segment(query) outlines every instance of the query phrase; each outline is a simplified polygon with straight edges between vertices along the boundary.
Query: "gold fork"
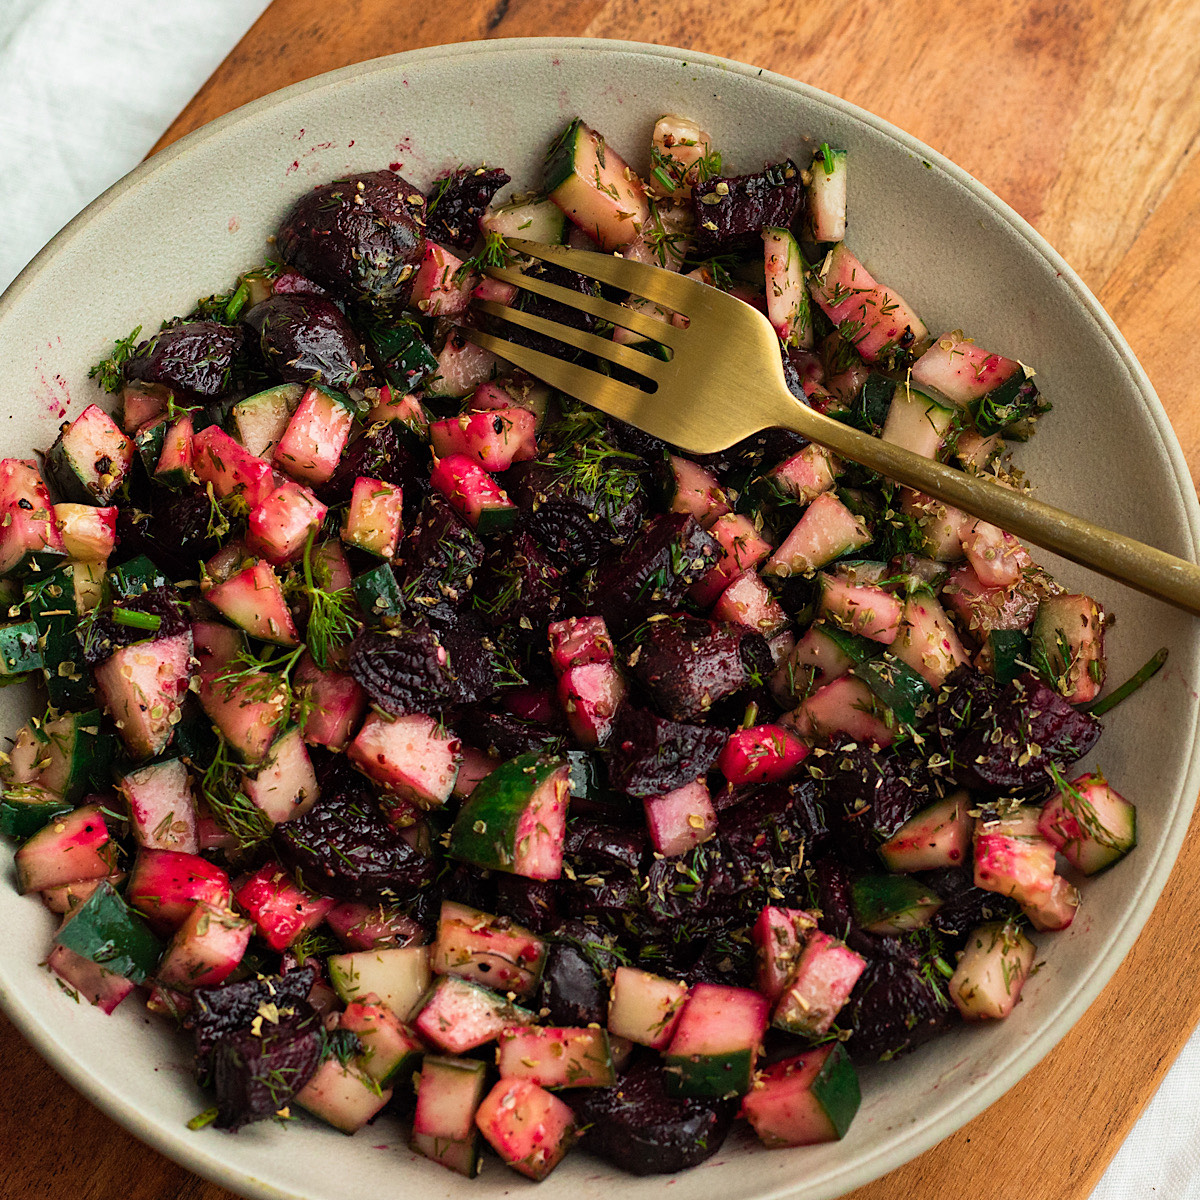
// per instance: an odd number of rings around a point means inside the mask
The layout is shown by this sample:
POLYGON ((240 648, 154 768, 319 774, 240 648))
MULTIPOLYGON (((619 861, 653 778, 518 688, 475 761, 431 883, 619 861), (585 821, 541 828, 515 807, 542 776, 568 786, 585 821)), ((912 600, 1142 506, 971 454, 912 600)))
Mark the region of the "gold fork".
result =
POLYGON ((770 426, 787 428, 893 480, 992 523, 1018 537, 1200 616, 1200 567, 976 475, 968 474, 850 427, 799 402, 786 387, 775 329, 761 312, 718 289, 662 269, 600 253, 510 239, 508 245, 519 254, 552 263, 646 299, 687 317, 685 328, 509 268, 487 267, 487 275, 620 326, 669 348, 672 357, 666 362, 628 346, 492 301, 475 301, 476 309, 617 364, 647 380, 649 391, 478 330, 463 330, 471 340, 563 392, 692 454, 715 453, 770 426))

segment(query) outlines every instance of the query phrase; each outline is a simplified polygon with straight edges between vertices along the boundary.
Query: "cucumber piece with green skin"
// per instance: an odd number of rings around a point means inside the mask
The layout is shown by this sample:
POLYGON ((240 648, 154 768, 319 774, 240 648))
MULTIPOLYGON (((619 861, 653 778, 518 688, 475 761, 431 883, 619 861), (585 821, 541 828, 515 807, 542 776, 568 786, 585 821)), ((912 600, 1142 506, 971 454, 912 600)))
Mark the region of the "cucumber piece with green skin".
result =
POLYGON ((474 1178, 479 1174, 482 1164, 481 1145, 477 1138, 461 1141, 435 1137, 431 1135, 418 1132, 414 1129, 410 1135, 409 1148, 423 1156, 469 1178, 474 1178))
POLYGON ((595 753, 581 750, 571 750, 563 753, 569 767, 569 789, 572 802, 587 805, 609 806, 626 802, 625 794, 614 791, 611 787, 603 763, 595 753))
POLYGON ((63 429, 45 457, 46 474, 64 501, 106 505, 120 486, 131 466, 135 449, 133 442, 102 409, 93 404, 84 410, 77 419, 63 429))
POLYGON ((763 231, 767 315, 784 346, 810 349, 813 344, 813 329, 810 301, 805 282, 805 263, 795 236, 788 229, 768 228, 763 231))
POLYGON ((419 1000, 409 1016, 412 1027, 427 1043, 447 1054, 462 1054, 493 1041, 509 1026, 527 1024, 535 1018, 533 1014, 486 987, 452 975, 441 975, 419 1000))
POLYGON ((506 238, 513 237, 545 244, 560 244, 566 241, 568 226, 565 214, 552 200, 534 196, 514 200, 485 212, 478 223, 484 233, 496 233, 506 238))
POLYGON ((577 118, 564 131, 551 148, 546 160, 546 190, 549 197, 575 225, 595 240, 604 251, 614 251, 635 242, 649 218, 649 207, 643 183, 626 163, 606 143, 604 138, 577 118))
POLYGON ((895 385, 881 435, 882 439, 930 459, 935 459, 941 449, 955 416, 954 409, 940 403, 929 395, 902 382, 895 385))
POLYGON ((845 554, 868 544, 872 536, 864 520, 852 513, 840 499, 830 491, 818 496, 809 504, 800 520, 761 569, 761 574, 786 578, 793 575, 810 573, 845 554))
POLYGON ((1137 843, 1137 816, 1135 806, 1109 786, 1102 774, 1090 773, 1061 783, 1057 791, 1043 807, 1038 824, 1038 831, 1057 848, 1072 865, 1089 876, 1105 870, 1126 855, 1137 843))
POLYGON ((403 1022, 430 984, 430 950, 424 946, 388 947, 329 956, 327 962, 331 984, 342 999, 348 1003, 373 995, 393 1012, 403 1022))
POLYGON ((502 917, 487 913, 450 901, 442 901, 436 938, 431 950, 430 967, 435 974, 452 975, 522 998, 533 996, 539 984, 547 952, 546 943, 531 931, 502 917))
POLYGON ((44 762, 39 771, 39 782, 63 798, 66 803, 75 804, 90 790, 101 790, 108 785, 113 749, 112 739, 100 735, 101 714, 97 708, 84 713, 67 713, 42 723, 40 734, 45 743, 44 762))
POLYGON ((54 942, 134 983, 141 983, 153 975, 165 949, 143 918, 128 906, 107 880, 103 880, 87 900, 73 912, 55 936, 54 942))
POLYGON ((147 591, 166 586, 171 582, 147 556, 140 555, 112 569, 106 578, 106 587, 114 601, 140 596, 147 591))
POLYGON ((0 625, 0 677, 10 679, 44 667, 44 661, 39 642, 39 628, 34 620, 0 625))
POLYGON ((1037 947, 1018 926, 1010 922, 992 922, 980 926, 970 934, 948 987, 948 993, 965 1020, 1002 1019, 1008 1015, 1019 1000, 1022 988, 1033 966, 1037 947))
POLYGON ((51 822, 54 817, 71 811, 72 806, 64 802, 62 798, 42 786, 32 783, 24 783, 8 787, 0 801, 0 833, 19 841, 27 840, 51 822))
POLYGON ((423 1045, 403 1025, 395 1013, 371 993, 349 1004, 339 1018, 339 1027, 355 1034, 363 1048, 361 1064, 365 1072, 378 1083, 385 1086, 397 1079, 404 1079, 418 1066, 424 1053, 423 1045))
POLYGON ((616 1080, 607 1031, 602 1029, 558 1027, 528 1025, 510 1027, 500 1034, 497 1062, 501 1077, 528 1079, 547 1089, 612 1086, 616 1080))
POLYGON ((1032 648, 1029 636, 1021 630, 990 630, 981 655, 983 660, 979 665, 990 667, 991 673, 998 684, 1005 686, 1031 669, 1032 648))
POLYGON ((874 933, 897 933, 926 926, 942 903, 941 898, 914 880, 904 875, 866 875, 854 881, 852 889, 852 902, 858 922, 867 930, 874 933))
POLYGON ((292 414, 298 406, 305 390, 301 383, 288 383, 267 389, 240 400, 233 406, 230 417, 230 431, 251 455, 268 459, 284 433, 292 414))
POLYGON ((1052 678, 1048 680, 1071 704, 1084 704, 1096 699, 1102 687, 1106 672, 1104 649, 1104 615, 1098 604, 1089 596, 1064 594, 1047 597, 1041 601, 1031 631, 1032 652, 1037 659, 1044 659, 1052 678))
POLYGON ((110 834, 103 811, 99 805, 90 805, 63 814, 40 829, 23 844, 14 857, 19 891, 23 894, 86 880, 101 879, 111 874, 115 867, 118 849, 110 834))
POLYGON ((813 241, 817 243, 831 243, 843 240, 846 231, 847 159, 846 151, 823 144, 814 154, 807 187, 809 200, 809 222, 813 241))
POLYGON ((167 638, 138 642, 123 647, 94 668, 93 675, 98 696, 114 720, 125 746, 136 759, 150 759, 163 752, 170 741, 182 702, 188 692, 192 669, 193 644, 190 631, 167 638))
POLYGON ((135 432, 133 441, 137 452, 147 476, 154 478, 161 455, 169 423, 165 416, 159 416, 135 432))
POLYGON ((434 1138, 456 1142, 474 1141, 478 1132, 474 1124, 474 1117, 485 1092, 488 1070, 486 1062, 430 1055, 425 1058, 417 1091, 417 1102, 413 1120, 413 1131, 434 1138))
POLYGON ((757 1077, 753 1091, 743 1099, 742 1112, 767 1148, 775 1148, 805 1145, 838 1140, 845 1136, 861 1104, 861 1092, 857 1074, 843 1045, 838 1041, 770 1066, 757 1077))
POLYGON ((692 988, 664 1057, 668 1094, 684 1097, 722 1097, 746 1094, 752 1087, 755 1062, 768 1022, 770 1007, 765 997, 748 989, 699 982, 692 988))
POLYGON ((918 710, 933 697, 933 689, 923 677, 903 662, 887 654, 855 664, 849 672, 863 680, 880 700, 894 713, 897 720, 903 724, 912 725, 917 720, 918 710))
POLYGON ((452 828, 448 850, 450 856, 483 868, 499 870, 533 879, 550 880, 560 878, 571 772, 570 763, 560 755, 545 756, 529 753, 505 763, 481 781, 464 803, 452 828))
POLYGON ((682 981, 672 980, 633 967, 618 966, 614 974, 611 988, 607 1025, 611 1035, 658 1050, 665 1049, 670 1043, 688 994, 688 985, 682 981))
POLYGON ((156 483, 173 490, 180 490, 195 481, 192 471, 194 427, 193 415, 189 412, 177 418, 169 427, 164 435, 161 452, 153 471, 153 478, 156 483))
POLYGON ((392 326, 377 325, 368 331, 368 341, 390 386, 406 393, 413 391, 438 371, 438 360, 424 338, 416 322, 404 321, 392 326))
POLYGON ((881 859, 889 871, 900 873, 958 867, 967 862, 971 853, 974 822, 969 812, 971 806, 968 792, 960 790, 938 800, 916 813, 901 825, 891 837, 878 848, 881 859))
POLYGON ((364 1071, 361 1063, 355 1058, 344 1063, 334 1054, 320 1064, 310 1080, 296 1094, 294 1103, 345 1134, 352 1135, 364 1127, 392 1098, 392 1088, 383 1088, 364 1071))
POLYGON ((199 853, 196 810, 189 773, 180 758, 154 762, 122 774, 117 783, 118 791, 126 798, 134 839, 141 847, 195 854, 199 853))
POLYGON ((26 588, 26 599, 33 619, 38 627, 43 660, 43 676, 51 704, 60 708, 73 708, 89 705, 92 700, 90 678, 76 634, 78 614, 72 570, 70 566, 63 566, 26 588))
POLYGON ((387 626, 390 620, 399 618, 405 609, 403 595, 391 565, 387 563, 382 563, 376 567, 354 578, 352 586, 357 602, 368 623, 373 626, 387 626))
POLYGON ((322 385, 311 385, 306 390, 272 452, 272 464, 294 479, 311 487, 317 487, 330 480, 350 435, 356 413, 353 403, 343 394, 322 385))

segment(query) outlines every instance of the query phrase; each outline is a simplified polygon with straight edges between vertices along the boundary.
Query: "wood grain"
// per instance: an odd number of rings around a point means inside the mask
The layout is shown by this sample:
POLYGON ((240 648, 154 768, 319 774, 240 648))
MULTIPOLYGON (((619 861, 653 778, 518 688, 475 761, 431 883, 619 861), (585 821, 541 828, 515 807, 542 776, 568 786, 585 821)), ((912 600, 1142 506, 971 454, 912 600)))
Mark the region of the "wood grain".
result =
MULTIPOLYGON (((551 34, 623 38, 689 47, 748 61, 824 87, 891 120, 964 166, 1034 223, 1079 271, 1114 317, 1150 375, 1175 426, 1195 479, 1200 477, 1200 407, 1192 399, 1195 365, 1189 352, 1200 317, 1200 87, 1200 5, 1188 0, 993 0, 986 5, 947 0, 444 0, 434 5, 407 0, 276 0, 161 139, 159 148, 242 103, 326 70, 399 50, 477 38, 551 34)), ((1191 932, 1200 898, 1200 818, 1145 931, 1107 989, 1057 1049, 991 1109, 918 1159, 853 1194, 854 1200, 940 1200, 952 1189, 997 1200, 1084 1200, 1200 1018, 1200 988, 1151 989, 1164 961, 1181 977, 1200 967, 1200 948, 1191 932), (1070 1094, 1070 1121, 1065 1121, 1060 1099, 1070 1094)), ((0 1063, 23 1087, 0 1090, 0 1200, 42 1196, 78 1200, 233 1200, 227 1191, 199 1180, 135 1141, 71 1091, 0 1017, 0 1063), (28 1096, 39 1097, 36 1128, 27 1121, 28 1096)))

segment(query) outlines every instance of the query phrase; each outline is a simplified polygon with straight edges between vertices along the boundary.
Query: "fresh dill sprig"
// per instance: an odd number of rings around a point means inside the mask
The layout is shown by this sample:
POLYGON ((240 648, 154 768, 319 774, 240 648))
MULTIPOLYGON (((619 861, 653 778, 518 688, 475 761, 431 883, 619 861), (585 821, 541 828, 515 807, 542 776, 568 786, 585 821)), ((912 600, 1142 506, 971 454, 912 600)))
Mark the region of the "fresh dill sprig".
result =
POLYGON ((241 848, 251 848, 270 837, 272 822, 246 795, 240 786, 240 774, 229 758, 226 744, 221 739, 216 752, 201 777, 201 794, 217 824, 236 839, 241 848))
POLYGON ((121 389, 123 382, 123 366, 132 356, 142 329, 140 324, 126 338, 117 340, 109 357, 97 363, 89 370, 88 378, 97 378, 100 386, 108 393, 116 393, 121 389))
POLYGON ((305 634, 308 650, 317 666, 322 670, 327 669, 331 655, 352 640, 358 628, 358 622, 354 615, 356 603, 352 590, 346 588, 330 591, 316 583, 312 559, 316 533, 315 527, 310 533, 303 557, 303 591, 309 603, 309 614, 305 634))

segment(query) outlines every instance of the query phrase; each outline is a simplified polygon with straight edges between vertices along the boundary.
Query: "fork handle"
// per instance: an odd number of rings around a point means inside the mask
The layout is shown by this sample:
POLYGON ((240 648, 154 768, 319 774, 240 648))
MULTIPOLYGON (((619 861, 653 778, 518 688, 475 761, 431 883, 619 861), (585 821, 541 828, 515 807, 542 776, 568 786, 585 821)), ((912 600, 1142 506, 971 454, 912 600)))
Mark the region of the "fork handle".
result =
POLYGON ((788 394, 789 404, 776 423, 800 433, 841 456, 996 525, 1015 536, 1196 615, 1200 615, 1200 566, 1092 523, 982 477, 969 474, 864 433, 801 404, 788 394))

